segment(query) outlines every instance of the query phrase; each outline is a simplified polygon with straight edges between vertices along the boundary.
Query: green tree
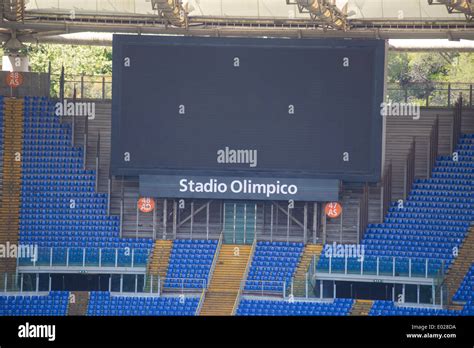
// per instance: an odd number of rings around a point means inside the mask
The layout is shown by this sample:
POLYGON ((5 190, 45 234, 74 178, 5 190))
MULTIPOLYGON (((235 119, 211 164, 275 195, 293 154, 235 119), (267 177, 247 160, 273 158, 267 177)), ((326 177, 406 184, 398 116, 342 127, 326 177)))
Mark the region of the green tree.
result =
POLYGON ((85 90, 89 96, 100 96, 102 92, 102 79, 96 75, 106 75, 109 83, 111 79, 110 76, 112 72, 112 49, 107 47, 68 45, 46 44, 28 45, 27 47, 30 65, 30 71, 37 72, 47 72, 51 62, 51 90, 53 95, 59 95, 59 78, 62 67, 64 67, 66 84, 65 85, 66 95, 72 95, 75 86, 78 89, 81 81, 78 75, 96 76, 84 78, 86 83, 85 90))

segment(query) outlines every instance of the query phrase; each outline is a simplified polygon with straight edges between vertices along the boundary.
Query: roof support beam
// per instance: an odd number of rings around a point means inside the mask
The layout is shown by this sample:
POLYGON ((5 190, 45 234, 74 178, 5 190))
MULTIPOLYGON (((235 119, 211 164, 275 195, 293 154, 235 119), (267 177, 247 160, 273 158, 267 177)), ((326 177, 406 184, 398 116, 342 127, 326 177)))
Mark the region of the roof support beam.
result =
MULTIPOLYGON (((347 30, 349 26, 347 19, 347 14, 340 10, 336 5, 334 0, 286 0, 287 5, 297 5, 298 9, 300 13, 308 13, 313 21, 320 21, 329 27, 340 30, 347 30)), ((345 10, 343 11, 347 11, 347 6, 344 6, 345 10)))
POLYGON ((474 5, 471 0, 428 0, 429 5, 445 5, 449 13, 461 13, 465 14, 467 20, 471 22, 474 17, 474 5))

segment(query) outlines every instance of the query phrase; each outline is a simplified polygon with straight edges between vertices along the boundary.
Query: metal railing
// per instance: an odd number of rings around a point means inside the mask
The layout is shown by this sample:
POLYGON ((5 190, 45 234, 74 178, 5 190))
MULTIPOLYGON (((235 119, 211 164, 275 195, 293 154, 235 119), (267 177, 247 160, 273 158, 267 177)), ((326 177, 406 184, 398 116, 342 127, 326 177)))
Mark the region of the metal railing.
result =
MULTIPOLYGON (((257 241, 256 234, 255 234, 251 249, 250 251, 249 258, 246 265, 245 271, 242 278, 244 283, 247 279, 248 275, 254 255, 256 247, 257 241)), ((235 315, 237 309, 240 302, 242 292, 243 292, 244 288, 241 284, 232 310, 232 315, 235 315)))
POLYGON ((198 305, 195 312, 195 316, 198 316, 201 310, 205 300, 206 290, 206 288, 203 288, 201 294, 198 305))
POLYGON ((473 88, 474 84, 470 83, 459 83, 437 82, 429 81, 425 83, 413 83, 402 86, 399 84, 393 83, 389 83, 387 87, 387 92, 389 99, 393 102, 418 103, 422 106, 429 107, 452 107, 456 100, 458 95, 461 94, 467 97, 462 101, 465 106, 472 108, 473 106, 473 88))
POLYGON ((198 278, 168 278, 168 277, 161 280, 162 291, 165 290, 174 292, 179 291, 183 293, 186 292, 193 292, 202 291, 206 289, 207 283, 206 279, 198 278))
MULTIPOLYGON (((361 275, 399 277, 420 278, 441 278, 440 271, 444 269, 444 261, 426 258, 386 257, 367 256, 361 257, 330 257, 321 257, 317 265, 317 272, 322 273, 352 275, 361 275)), ((311 266, 316 267, 316 265, 311 266)))
POLYGON ((76 88, 78 90, 77 99, 112 100, 112 75, 77 75, 51 74, 50 92, 50 96, 64 99, 72 98, 76 88))
POLYGON ((209 273, 208 278, 207 287, 209 286, 212 279, 213 275, 217 262, 220 252, 222 246, 223 238, 223 233, 222 231, 219 237, 218 244, 219 245, 217 245, 212 264, 209 273))
POLYGON ((146 267, 148 257, 150 250, 137 248, 136 249, 126 248, 91 248, 69 247, 38 247, 36 255, 32 257, 18 259, 18 266, 30 266, 35 267, 39 266, 54 267, 79 267, 83 268, 92 267, 112 267, 117 268, 121 267, 134 268, 139 268, 146 267))
MULTIPOLYGON (((263 296, 263 295, 267 294, 286 296, 287 288, 287 281, 277 281, 255 280, 243 280, 241 283, 241 288, 243 293, 259 294, 263 296)), ((288 283, 291 284, 291 282, 288 283)))
POLYGON ((38 292, 42 291, 46 292, 51 290, 51 282, 48 283, 48 288, 46 289, 40 290, 40 283, 39 274, 23 274, 25 273, 18 274, 14 274, 4 273, 0 275, 0 292, 38 292))

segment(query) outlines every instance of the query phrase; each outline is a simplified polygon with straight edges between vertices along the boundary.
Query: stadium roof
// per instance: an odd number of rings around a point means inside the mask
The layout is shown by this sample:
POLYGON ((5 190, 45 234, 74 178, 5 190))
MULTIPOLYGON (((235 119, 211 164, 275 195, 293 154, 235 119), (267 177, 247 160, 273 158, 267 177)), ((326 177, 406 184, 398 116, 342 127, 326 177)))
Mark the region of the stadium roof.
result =
MULTIPOLYGON (((444 6, 437 6, 429 5, 427 0, 338 0, 336 4, 341 10, 347 3, 347 12, 352 20, 358 19, 365 20, 401 19, 410 20, 452 20, 456 19, 464 21, 465 17, 461 14, 449 14, 444 6)), ((183 0, 183 4, 188 4, 189 16, 194 17, 238 17, 261 18, 308 18, 307 14, 299 13, 296 4, 287 4, 285 0, 183 0)), ((156 15, 156 11, 152 9, 151 0, 123 0, 119 1, 89 0, 38 0, 27 3, 26 10, 31 13, 69 13, 73 9, 77 14, 110 15, 156 15)))

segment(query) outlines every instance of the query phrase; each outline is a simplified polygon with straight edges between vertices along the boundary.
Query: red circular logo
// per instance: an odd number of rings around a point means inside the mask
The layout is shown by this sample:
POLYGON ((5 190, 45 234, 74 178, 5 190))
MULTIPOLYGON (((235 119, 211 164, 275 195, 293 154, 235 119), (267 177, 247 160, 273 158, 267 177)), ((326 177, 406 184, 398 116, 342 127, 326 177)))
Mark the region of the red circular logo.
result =
POLYGON ((155 202, 153 198, 140 198, 138 201, 138 208, 141 212, 146 213, 152 212, 154 210, 155 206, 155 202))
POLYGON ((330 218, 336 218, 340 216, 342 212, 342 205, 337 202, 330 202, 326 204, 325 209, 325 214, 330 218))
POLYGON ((16 88, 23 84, 23 75, 19 72, 11 72, 7 74, 6 81, 7 85, 12 88, 16 88))

